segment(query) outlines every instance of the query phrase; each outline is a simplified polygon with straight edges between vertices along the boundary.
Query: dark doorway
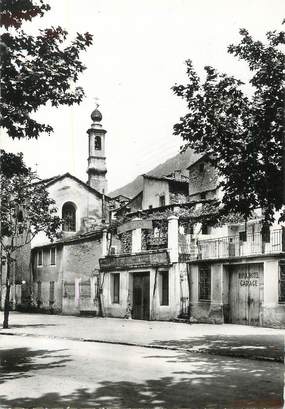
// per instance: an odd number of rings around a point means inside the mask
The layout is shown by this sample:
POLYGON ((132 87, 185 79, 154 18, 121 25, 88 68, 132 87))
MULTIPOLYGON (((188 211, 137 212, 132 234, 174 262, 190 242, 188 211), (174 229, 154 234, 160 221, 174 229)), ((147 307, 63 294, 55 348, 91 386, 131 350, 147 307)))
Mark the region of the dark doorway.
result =
POLYGON ((136 319, 145 320, 149 320, 150 316, 150 281, 149 272, 145 273, 137 273, 133 274, 133 307, 132 318, 136 319))

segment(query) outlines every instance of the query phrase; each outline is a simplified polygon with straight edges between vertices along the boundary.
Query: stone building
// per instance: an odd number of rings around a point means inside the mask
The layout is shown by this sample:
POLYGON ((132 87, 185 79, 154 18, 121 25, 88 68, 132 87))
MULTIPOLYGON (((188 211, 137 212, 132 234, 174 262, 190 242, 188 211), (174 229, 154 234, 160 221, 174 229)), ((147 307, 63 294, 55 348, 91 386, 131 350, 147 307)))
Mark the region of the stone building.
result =
POLYGON ((31 241, 31 248, 25 247, 25 256, 23 261, 23 251, 16 255, 16 278, 21 274, 21 279, 15 281, 16 286, 12 292, 16 306, 23 309, 38 309, 49 312, 78 313, 98 313, 98 282, 99 258, 106 254, 107 244, 106 226, 109 221, 109 204, 114 208, 120 206, 120 200, 110 199, 106 194, 107 185, 106 176, 105 136, 106 132, 101 124, 102 116, 97 107, 91 114, 92 124, 88 132, 88 179, 87 184, 69 173, 52 177, 38 182, 44 184, 50 195, 55 201, 59 216, 63 219, 61 238, 51 243, 44 233, 39 234, 31 241), (15 288, 17 297, 14 296, 15 288))
POLYGON ((218 186, 218 174, 209 164, 206 157, 201 157, 189 167, 188 195, 186 203, 182 200, 169 205, 167 178, 145 177, 144 190, 117 212, 118 216, 127 220, 118 227, 118 235, 120 242, 115 253, 100 260, 100 268, 104 278, 103 298, 106 316, 122 317, 129 316, 139 319, 152 319, 167 320, 187 317, 191 322, 222 323, 226 322, 249 325, 285 327, 285 240, 284 227, 276 222, 268 229, 262 229, 262 212, 256 212, 246 224, 238 215, 231 215, 225 224, 216 225, 212 216, 218 210, 214 199, 222 199, 222 192, 218 186), (162 202, 159 198, 164 194, 166 199, 162 202))
MULTIPOLYGON (((191 283, 189 308, 191 322, 226 322, 250 325, 284 327, 285 323, 285 238, 283 225, 276 222, 270 228, 263 230, 262 225, 262 212, 256 212, 251 219, 246 223, 236 215, 232 215, 227 223, 218 227, 210 224, 195 224, 192 228, 191 234, 180 235, 179 254, 179 259, 187 262, 191 283)), ((189 167, 189 195, 191 201, 213 198, 221 199, 222 193, 217 187, 218 179, 215 171, 207 162, 202 165, 204 158, 202 157, 194 164, 189 167)))

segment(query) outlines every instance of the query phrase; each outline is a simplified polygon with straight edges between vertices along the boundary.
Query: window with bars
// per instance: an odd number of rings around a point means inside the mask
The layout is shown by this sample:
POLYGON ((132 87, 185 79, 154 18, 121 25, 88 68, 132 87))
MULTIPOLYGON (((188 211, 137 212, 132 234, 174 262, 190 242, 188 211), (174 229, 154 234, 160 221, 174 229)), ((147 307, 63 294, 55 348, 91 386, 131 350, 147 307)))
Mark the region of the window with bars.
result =
POLYGON ((160 305, 169 305, 169 275, 168 271, 163 271, 158 274, 160 274, 161 286, 161 290, 160 305))
POLYGON ((63 231, 76 231, 76 211, 75 206, 71 203, 68 202, 63 205, 62 210, 63 227, 63 231))
POLYGON ((205 266, 200 266, 199 269, 199 300, 208 301, 212 300, 211 299, 211 270, 209 265, 205 266))
POLYGON ((50 264, 52 265, 56 265, 56 248, 54 247, 53 246, 50 250, 50 264))
POLYGON ((112 279, 112 303, 119 303, 120 301, 120 273, 115 273, 111 275, 112 279))
POLYGON ((279 266, 279 303, 285 303, 285 259, 284 262, 280 263, 279 266))

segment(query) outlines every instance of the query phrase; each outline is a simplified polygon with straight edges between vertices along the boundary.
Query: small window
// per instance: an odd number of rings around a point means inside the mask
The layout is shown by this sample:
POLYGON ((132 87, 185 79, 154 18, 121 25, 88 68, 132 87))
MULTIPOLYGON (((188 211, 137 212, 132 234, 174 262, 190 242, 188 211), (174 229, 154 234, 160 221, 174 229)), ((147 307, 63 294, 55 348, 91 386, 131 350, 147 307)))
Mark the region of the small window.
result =
POLYGON ((161 195, 159 198, 159 205, 160 207, 165 206, 165 195, 161 195))
POLYGON ((201 200, 207 199, 206 198, 206 193, 204 192, 200 194, 201 200))
POLYGON ((38 266, 42 266, 43 264, 43 250, 39 250, 37 253, 37 264, 38 266))
POLYGON ((50 250, 50 264, 52 265, 56 265, 56 248, 54 247, 53 246, 50 250))
POLYGON ((154 207, 151 205, 149 205, 149 209, 152 209, 154 207))
POLYGON ((101 137, 97 135, 95 138, 95 150, 101 150, 101 137))
POLYGON ((169 275, 168 271, 162 271, 164 272, 160 272, 161 286, 161 291, 160 304, 163 305, 169 305, 169 275))
POLYGON ((207 235, 208 233, 208 228, 207 224, 203 223, 202 225, 202 229, 200 230, 202 230, 202 234, 203 234, 207 235))
POLYGON ((63 231, 76 231, 76 213, 75 206, 71 203, 68 202, 63 205, 62 210, 63 227, 63 231))
POLYGON ((54 281, 50 281, 50 288, 49 299, 50 303, 54 303, 55 299, 55 283, 54 281))
POLYGON ((112 274, 112 303, 119 303, 120 301, 120 274, 118 273, 114 273, 116 274, 112 274))
POLYGON ((111 246, 110 249, 110 255, 116 255, 117 251, 117 247, 115 246, 111 246))
POLYGON ((203 266, 199 267, 199 300, 211 301, 211 271, 210 266, 206 265, 208 266, 203 266))
POLYGON ((265 243, 270 243, 270 230, 269 226, 263 226, 262 231, 262 241, 265 243))
POLYGON ((282 262, 280 262, 279 269, 279 302, 281 303, 285 303, 285 260, 282 262))
POLYGON ((239 240, 242 242, 246 242, 247 240, 247 235, 246 231, 241 231, 243 232, 239 232, 239 240))
POLYGON ((204 169, 204 164, 202 161, 199 165, 199 173, 203 173, 204 169))

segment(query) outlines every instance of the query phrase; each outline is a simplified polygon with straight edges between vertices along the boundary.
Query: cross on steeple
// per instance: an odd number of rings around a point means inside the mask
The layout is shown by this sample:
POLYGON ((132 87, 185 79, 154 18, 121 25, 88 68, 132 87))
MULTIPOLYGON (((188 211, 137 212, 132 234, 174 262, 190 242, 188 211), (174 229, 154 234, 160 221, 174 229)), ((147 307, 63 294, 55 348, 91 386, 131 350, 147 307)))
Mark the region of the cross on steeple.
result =
POLYGON ((95 97, 93 98, 96 104, 96 108, 97 110, 100 105, 99 102, 99 98, 97 97, 95 97))

